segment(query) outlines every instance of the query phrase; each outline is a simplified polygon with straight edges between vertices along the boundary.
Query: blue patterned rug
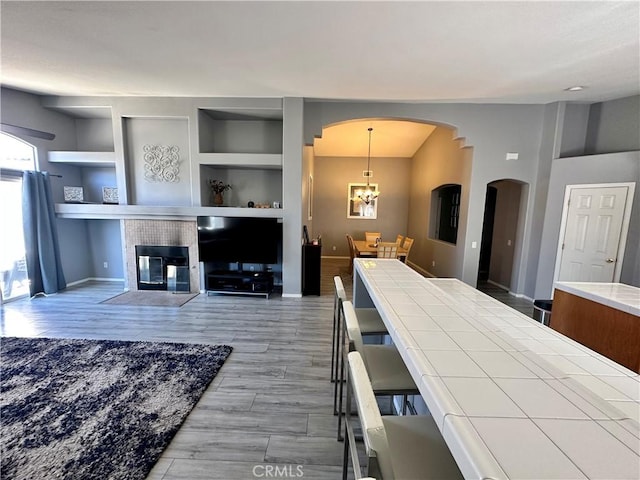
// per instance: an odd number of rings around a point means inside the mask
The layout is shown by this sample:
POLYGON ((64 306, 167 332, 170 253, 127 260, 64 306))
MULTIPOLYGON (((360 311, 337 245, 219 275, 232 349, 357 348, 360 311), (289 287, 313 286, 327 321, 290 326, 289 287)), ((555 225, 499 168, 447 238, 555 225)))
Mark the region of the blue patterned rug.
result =
POLYGON ((0 443, 2 454, 0 476, 3 480, 16 479, 101 479, 143 480, 147 475, 186 417, 232 351, 232 347, 186 344, 33 338, 0 338, 0 443))

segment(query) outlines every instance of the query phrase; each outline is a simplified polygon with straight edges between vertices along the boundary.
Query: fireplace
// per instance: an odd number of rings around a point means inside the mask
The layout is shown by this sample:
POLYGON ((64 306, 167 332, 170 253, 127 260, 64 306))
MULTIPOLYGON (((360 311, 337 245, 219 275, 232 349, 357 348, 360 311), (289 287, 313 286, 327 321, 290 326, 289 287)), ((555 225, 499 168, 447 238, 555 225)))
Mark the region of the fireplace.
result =
POLYGON ((164 290, 184 292, 190 292, 190 279, 188 246, 171 246, 135 245, 138 290, 164 290))

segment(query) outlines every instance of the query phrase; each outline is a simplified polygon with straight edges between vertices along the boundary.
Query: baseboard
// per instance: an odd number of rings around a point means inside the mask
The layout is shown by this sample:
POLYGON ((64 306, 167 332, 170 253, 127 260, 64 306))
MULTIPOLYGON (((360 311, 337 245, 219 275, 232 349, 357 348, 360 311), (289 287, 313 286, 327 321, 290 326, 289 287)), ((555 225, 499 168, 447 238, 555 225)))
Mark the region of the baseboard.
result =
POLYGON ((280 295, 282 296, 280 297, 285 298, 302 298, 302 294, 288 294, 284 293, 280 295))
POLYGON ((436 278, 436 276, 421 267, 414 263, 409 261, 407 261, 407 265, 408 265, 419 273, 426 277, 431 278, 436 278))
POLYGON ((512 291, 507 287, 503 285, 491 280, 487 280, 486 282, 497 287, 507 291, 508 294, 517 298, 520 298, 531 302, 535 301, 533 299, 523 294, 517 293, 512 291))
POLYGON ((514 292, 509 291, 509 294, 512 295, 517 298, 521 298, 528 301, 532 302, 535 300, 523 294, 519 294, 514 292))
POLYGON ((487 283, 502 289, 510 293, 511 293, 509 287, 506 286, 492 280, 489 279, 486 281, 487 283))
POLYGON ((106 282, 124 282, 124 278, 116 278, 96 277, 89 277, 76 281, 67 283, 67 287, 71 286, 75 286, 81 284, 91 281, 106 282))

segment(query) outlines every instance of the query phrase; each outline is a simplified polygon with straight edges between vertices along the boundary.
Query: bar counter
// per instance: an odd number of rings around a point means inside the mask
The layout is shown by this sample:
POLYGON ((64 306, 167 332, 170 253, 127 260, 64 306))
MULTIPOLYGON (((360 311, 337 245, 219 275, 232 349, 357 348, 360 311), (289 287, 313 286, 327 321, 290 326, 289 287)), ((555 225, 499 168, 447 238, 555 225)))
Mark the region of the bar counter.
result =
POLYGON ((456 279, 427 279, 397 260, 355 259, 353 300, 356 307, 376 307, 384 321, 394 343, 398 349, 465 478, 523 479, 640 478, 640 379, 637 374, 456 279))

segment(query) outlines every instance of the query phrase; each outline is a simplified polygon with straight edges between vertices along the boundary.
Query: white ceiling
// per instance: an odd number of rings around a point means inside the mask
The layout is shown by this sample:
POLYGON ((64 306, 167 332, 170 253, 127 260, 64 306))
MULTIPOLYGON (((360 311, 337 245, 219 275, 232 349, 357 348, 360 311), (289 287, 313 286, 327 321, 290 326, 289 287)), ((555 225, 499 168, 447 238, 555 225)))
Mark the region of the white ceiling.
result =
POLYGON ((145 1, 14 2, 0 1, 2 84, 33 92, 66 95, 116 95, 280 97, 289 96, 324 99, 522 103, 546 103, 560 100, 601 101, 640 93, 640 1, 467 2, 367 2, 291 1, 287 2, 145 1), (589 87, 571 94, 563 89, 576 84, 589 87))

